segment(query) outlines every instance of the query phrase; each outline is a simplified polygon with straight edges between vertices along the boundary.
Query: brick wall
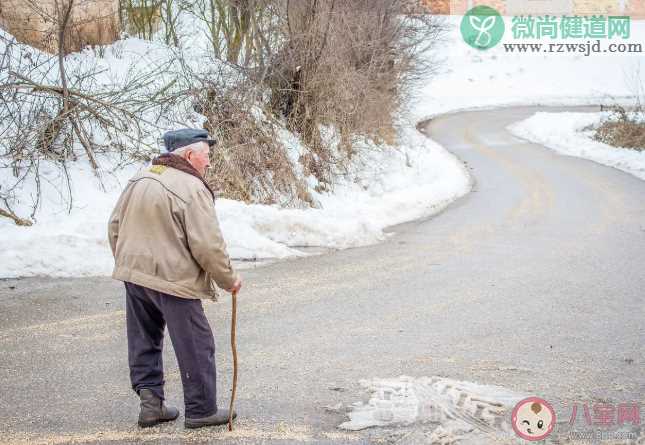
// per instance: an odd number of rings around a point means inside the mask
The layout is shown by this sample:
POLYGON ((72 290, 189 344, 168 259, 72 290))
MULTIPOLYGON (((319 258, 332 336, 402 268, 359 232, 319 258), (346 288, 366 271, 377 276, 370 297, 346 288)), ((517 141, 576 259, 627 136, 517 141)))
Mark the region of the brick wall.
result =
POLYGON ((546 14, 558 16, 565 15, 628 15, 635 19, 645 19, 645 0, 509 0, 419 0, 424 10, 436 14, 446 14, 461 15, 474 6, 481 5, 491 6, 503 15, 542 15, 546 14))
POLYGON ((645 19, 645 0, 628 0, 625 9, 625 14, 630 16, 633 18, 645 19))

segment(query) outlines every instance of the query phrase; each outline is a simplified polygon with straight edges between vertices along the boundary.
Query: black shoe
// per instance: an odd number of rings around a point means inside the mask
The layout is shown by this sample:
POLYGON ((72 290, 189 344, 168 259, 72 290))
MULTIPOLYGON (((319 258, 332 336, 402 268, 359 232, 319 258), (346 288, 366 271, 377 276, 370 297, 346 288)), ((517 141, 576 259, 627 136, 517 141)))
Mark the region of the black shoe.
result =
POLYGON ((151 427, 160 423, 174 420, 179 416, 179 412, 177 408, 171 406, 167 406, 149 389, 143 389, 139 390, 139 395, 141 400, 138 424, 141 427, 151 427))
MULTIPOLYGON (((222 425, 228 423, 229 415, 229 409, 218 409, 216 413, 210 416, 202 418, 185 418, 185 428, 199 428, 203 427, 210 426, 222 425)), ((233 410, 233 419, 237 418, 237 413, 233 410)))

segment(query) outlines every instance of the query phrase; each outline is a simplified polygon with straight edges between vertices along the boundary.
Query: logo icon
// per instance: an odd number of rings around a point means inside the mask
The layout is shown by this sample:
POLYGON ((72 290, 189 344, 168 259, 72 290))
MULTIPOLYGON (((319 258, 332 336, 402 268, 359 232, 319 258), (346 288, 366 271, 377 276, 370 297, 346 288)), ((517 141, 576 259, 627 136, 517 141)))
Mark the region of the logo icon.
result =
POLYGON ((505 31, 504 21, 501 15, 494 9, 488 6, 483 5, 479 5, 466 12, 461 22, 460 28, 463 39, 469 45, 477 49, 484 50, 491 48, 497 44, 501 39, 505 31))
POLYGON ((549 403, 538 397, 528 397, 517 403, 512 412, 512 426, 516 434, 523 439, 531 441, 536 441, 544 439, 552 432, 556 422, 555 412, 549 403))

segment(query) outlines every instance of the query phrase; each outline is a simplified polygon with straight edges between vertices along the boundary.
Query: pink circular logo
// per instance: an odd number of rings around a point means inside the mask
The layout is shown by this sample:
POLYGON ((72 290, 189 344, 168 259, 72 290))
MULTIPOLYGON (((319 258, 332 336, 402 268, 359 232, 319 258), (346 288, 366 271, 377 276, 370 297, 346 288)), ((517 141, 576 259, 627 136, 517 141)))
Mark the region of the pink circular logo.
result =
POLYGON ((556 421, 556 417, 555 412, 549 403, 538 397, 529 397, 522 400, 516 404, 512 412, 512 426, 516 434, 523 439, 531 441, 536 441, 544 439, 553 431, 556 421))

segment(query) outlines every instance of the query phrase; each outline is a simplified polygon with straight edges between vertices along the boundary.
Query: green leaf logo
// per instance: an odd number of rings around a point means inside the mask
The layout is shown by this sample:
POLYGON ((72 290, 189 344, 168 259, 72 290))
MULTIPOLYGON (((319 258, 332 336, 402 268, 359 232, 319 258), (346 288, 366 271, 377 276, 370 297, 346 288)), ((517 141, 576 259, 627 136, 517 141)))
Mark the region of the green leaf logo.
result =
POLYGON ((504 33, 504 21, 500 14, 494 9, 488 6, 480 5, 468 10, 462 19, 460 28, 463 39, 469 45, 477 49, 484 50, 488 49, 496 45, 501 39, 504 33))

